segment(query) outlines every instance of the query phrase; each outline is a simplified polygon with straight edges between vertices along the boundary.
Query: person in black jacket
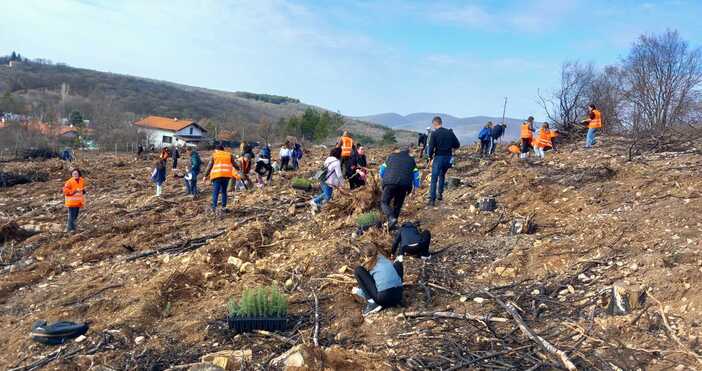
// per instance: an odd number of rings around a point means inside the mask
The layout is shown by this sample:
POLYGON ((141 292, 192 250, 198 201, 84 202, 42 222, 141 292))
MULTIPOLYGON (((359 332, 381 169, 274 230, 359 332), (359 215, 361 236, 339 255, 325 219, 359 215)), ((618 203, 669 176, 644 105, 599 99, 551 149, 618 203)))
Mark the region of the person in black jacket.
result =
POLYGON ((418 140, 419 158, 422 159, 426 150, 427 142, 428 138, 427 134, 422 133, 418 133, 418 140))
POLYGON ((383 192, 381 198, 381 208, 388 220, 388 228, 391 229, 395 227, 398 218, 406 196, 413 188, 418 188, 420 184, 420 175, 414 159, 409 153, 410 149, 409 145, 401 150, 391 154, 384 163, 380 166, 380 174, 382 181, 383 192))
POLYGON ((423 259, 427 259, 430 257, 429 248, 431 240, 431 234, 429 230, 420 231, 418 227, 413 223, 407 222, 401 226, 396 235, 392 248, 392 254, 397 256, 406 254, 419 257, 423 259))
POLYGON ((451 166, 451 162, 453 150, 460 148, 460 143, 452 130, 443 128, 442 124, 442 120, 439 116, 435 116, 432 122, 435 130, 432 133, 429 140, 429 148, 428 153, 429 159, 432 163, 432 170, 430 188, 429 205, 434 206, 437 199, 442 201, 445 182, 445 174, 451 166))
POLYGON ((506 128, 506 124, 503 123, 501 124, 494 125, 491 132, 492 140, 491 144, 490 153, 491 155, 495 153, 497 141, 503 136, 506 128))

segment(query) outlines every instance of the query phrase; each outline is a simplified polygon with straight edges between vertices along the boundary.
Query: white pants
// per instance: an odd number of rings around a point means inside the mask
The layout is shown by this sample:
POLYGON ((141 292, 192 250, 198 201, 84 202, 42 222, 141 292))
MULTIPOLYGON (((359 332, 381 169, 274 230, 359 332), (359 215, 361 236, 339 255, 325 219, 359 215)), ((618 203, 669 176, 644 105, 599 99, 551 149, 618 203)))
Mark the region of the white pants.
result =
POLYGON ((539 147, 535 147, 534 149, 538 157, 543 159, 545 157, 545 153, 543 148, 539 147))

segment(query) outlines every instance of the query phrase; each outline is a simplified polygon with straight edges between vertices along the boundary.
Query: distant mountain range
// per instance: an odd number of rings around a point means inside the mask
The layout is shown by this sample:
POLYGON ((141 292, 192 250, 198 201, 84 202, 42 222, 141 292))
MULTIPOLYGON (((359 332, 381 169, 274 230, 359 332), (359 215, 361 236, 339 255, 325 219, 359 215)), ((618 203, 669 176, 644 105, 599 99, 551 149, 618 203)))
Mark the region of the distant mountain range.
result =
MULTIPOLYGON (((404 116, 396 113, 387 113, 358 117, 356 119, 390 127, 394 129, 400 129, 423 132, 429 127, 434 116, 441 116, 444 126, 454 130, 462 144, 467 144, 476 141, 479 130, 489 121, 496 123, 502 123, 502 118, 483 116, 475 116, 462 118, 442 113, 436 113, 423 112, 409 114, 404 116)), ((507 128, 504 139, 509 140, 519 138, 519 128, 523 120, 511 118, 505 118, 507 128)))

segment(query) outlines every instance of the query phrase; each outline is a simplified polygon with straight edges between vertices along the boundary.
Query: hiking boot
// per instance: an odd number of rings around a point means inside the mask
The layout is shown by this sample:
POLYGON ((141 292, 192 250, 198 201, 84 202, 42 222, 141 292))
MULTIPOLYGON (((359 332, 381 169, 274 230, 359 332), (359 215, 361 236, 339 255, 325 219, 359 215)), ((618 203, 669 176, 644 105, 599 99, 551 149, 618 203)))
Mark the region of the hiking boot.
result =
POLYGON ((363 316, 366 317, 372 314, 379 312, 382 308, 383 307, 371 300, 369 300, 363 310, 363 316))
POLYGON ((438 201, 442 201, 443 199, 443 195, 438 195, 437 199, 438 201))

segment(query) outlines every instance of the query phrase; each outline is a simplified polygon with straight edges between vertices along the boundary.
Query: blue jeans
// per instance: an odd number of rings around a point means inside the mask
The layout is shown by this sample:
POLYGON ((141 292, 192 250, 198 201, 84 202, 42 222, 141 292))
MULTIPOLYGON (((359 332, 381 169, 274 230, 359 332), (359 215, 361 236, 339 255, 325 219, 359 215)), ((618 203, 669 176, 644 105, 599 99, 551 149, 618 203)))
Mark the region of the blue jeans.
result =
POLYGON ((184 179, 187 194, 196 195, 198 194, 197 183, 197 176, 200 174, 193 172, 191 172, 192 177, 190 180, 184 179))
POLYGON ((76 227, 76 221, 78 217, 80 209, 79 207, 69 207, 68 209, 68 213, 67 230, 70 231, 75 231, 76 227))
POLYGON ((450 156, 435 156, 433 160, 430 187, 430 200, 432 201, 436 200, 437 196, 437 181, 438 183, 438 197, 442 198, 445 182, 445 175, 450 167, 450 156))
POLYGON ((221 197, 222 203, 221 201, 222 208, 226 208, 227 204, 227 190, 229 182, 229 178, 219 178, 212 180, 213 189, 212 202, 212 209, 216 209, 217 205, 218 198, 221 192, 221 197))
POLYGON ((594 128, 588 128, 587 134, 586 137, 586 143, 585 147, 590 147, 595 144, 596 144, 596 134, 598 129, 594 128))
POLYGON ((332 199, 333 190, 334 189, 325 182, 321 182, 321 187, 322 193, 313 199, 313 200, 317 205, 321 206, 325 204, 327 202, 332 199))

